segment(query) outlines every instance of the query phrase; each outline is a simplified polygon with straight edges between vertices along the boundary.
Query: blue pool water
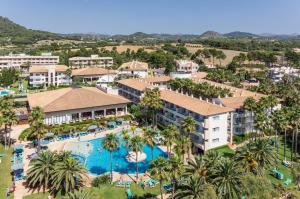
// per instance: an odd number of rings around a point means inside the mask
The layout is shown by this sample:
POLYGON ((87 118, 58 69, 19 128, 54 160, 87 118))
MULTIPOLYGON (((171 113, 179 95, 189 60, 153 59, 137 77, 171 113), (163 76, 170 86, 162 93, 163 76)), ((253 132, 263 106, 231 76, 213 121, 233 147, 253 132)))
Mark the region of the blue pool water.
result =
MULTIPOLYGON (((102 147, 102 141, 102 138, 87 141, 93 145, 93 150, 87 158, 85 162, 85 166, 90 173, 94 175, 100 175, 110 171, 110 153, 102 147)), ((124 173, 132 174, 136 172, 136 163, 128 162, 126 159, 126 153, 125 142, 120 137, 120 145, 118 149, 112 153, 113 170, 117 172, 124 173)), ((144 173, 149 167, 150 163, 152 159, 152 153, 151 148, 147 145, 143 146, 143 151, 147 156, 146 160, 138 163, 139 173, 144 173)), ((158 157, 167 157, 167 154, 158 147, 154 147, 154 159, 158 157)))
POLYGON ((7 90, 1 90, 0 93, 0 95, 7 95, 11 93, 7 90))

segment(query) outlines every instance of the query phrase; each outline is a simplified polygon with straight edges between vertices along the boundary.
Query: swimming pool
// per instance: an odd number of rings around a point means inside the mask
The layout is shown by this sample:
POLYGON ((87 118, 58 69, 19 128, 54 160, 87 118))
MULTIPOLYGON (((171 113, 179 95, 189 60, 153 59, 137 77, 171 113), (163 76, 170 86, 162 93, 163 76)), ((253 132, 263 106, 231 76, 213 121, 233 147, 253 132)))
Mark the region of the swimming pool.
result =
POLYGON ((13 94, 13 92, 8 90, 0 90, 0 96, 9 95, 9 94, 13 94))
MULTIPOLYGON (((102 142, 103 138, 99 138, 93 140, 87 141, 93 145, 93 149, 87 158, 85 162, 85 166, 89 172, 93 175, 100 175, 105 173, 110 172, 110 153, 102 147, 102 142)), ((118 149, 112 153, 113 159, 112 158, 113 166, 113 170, 121 173, 132 174, 136 172, 136 162, 128 162, 126 159, 126 151, 124 139, 120 138, 120 145, 118 149)), ((144 145, 143 152, 147 155, 146 159, 142 162, 138 162, 139 173, 144 173, 149 167, 150 163, 152 160, 152 153, 151 149, 148 145, 144 145)), ((158 147, 154 147, 154 159, 158 157, 167 157, 167 154, 158 147)))

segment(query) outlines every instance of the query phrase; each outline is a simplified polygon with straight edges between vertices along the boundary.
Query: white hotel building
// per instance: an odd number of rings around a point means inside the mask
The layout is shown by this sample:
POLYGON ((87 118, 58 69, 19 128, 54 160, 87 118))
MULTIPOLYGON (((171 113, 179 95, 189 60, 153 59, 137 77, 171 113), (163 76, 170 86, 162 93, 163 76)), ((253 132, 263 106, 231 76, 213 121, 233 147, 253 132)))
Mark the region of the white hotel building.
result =
POLYGON ((53 85, 55 86, 64 85, 68 85, 71 83, 71 79, 66 73, 68 67, 64 65, 43 65, 39 66, 34 66, 30 67, 29 72, 29 85, 32 87, 40 87, 53 85))
POLYGON ((73 57, 69 59, 69 66, 73 68, 77 68, 94 67, 112 67, 113 65, 113 58, 111 57, 100 57, 97 55, 92 55, 89 57, 73 57))
POLYGON ((12 54, 5 56, 0 56, 0 69, 5 68, 20 68, 20 66, 28 64, 33 65, 55 65, 59 63, 59 56, 52 56, 51 53, 42 53, 42 55, 40 56, 35 56, 23 54, 12 54))
POLYGON ((191 115, 196 121, 196 132, 192 135, 192 139, 194 146, 194 151, 206 151, 210 149, 225 145, 232 142, 232 120, 234 109, 226 107, 221 104, 217 104, 196 98, 173 91, 161 87, 162 83, 160 82, 150 82, 148 77, 148 82, 144 79, 127 79, 118 81, 119 87, 119 94, 125 97, 135 103, 138 103, 144 92, 148 88, 152 88, 159 87, 161 92, 161 98, 163 102, 163 108, 158 112, 157 117, 162 124, 174 124, 179 128, 184 118, 191 115))

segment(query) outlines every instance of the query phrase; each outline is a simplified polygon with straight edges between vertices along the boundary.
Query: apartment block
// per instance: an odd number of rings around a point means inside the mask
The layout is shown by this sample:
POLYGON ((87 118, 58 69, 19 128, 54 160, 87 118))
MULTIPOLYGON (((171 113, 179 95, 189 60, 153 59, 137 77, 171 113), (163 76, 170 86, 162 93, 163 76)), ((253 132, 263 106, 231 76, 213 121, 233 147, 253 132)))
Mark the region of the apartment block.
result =
POLYGON ((3 68, 15 68, 19 69, 22 65, 28 65, 26 64, 33 65, 55 65, 59 63, 59 56, 52 56, 51 53, 43 53, 39 56, 35 56, 23 54, 12 54, 5 56, 0 56, 0 69, 3 68))
POLYGON ((112 67, 113 65, 113 58, 111 57, 100 57, 97 55, 92 55, 89 57, 73 57, 69 59, 69 66, 73 68, 77 68, 94 67, 112 67))
POLYGON ((71 83, 71 79, 66 73, 68 67, 64 65, 43 65, 39 66, 34 66, 30 67, 29 72, 29 85, 32 87, 40 87, 53 85, 55 86, 64 85, 68 85, 71 83))
POLYGON ((176 60, 176 68, 177 72, 194 73, 196 73, 198 71, 199 67, 199 65, 192 61, 188 60, 176 60))

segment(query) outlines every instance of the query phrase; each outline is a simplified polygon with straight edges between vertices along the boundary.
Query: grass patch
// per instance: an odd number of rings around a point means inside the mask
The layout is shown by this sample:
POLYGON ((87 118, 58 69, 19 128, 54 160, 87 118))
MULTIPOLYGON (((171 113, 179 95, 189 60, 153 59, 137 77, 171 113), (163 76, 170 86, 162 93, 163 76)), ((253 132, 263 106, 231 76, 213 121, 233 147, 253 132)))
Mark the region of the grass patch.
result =
POLYGON ((235 151, 231 149, 226 145, 218 147, 210 150, 215 151, 216 151, 220 153, 225 156, 230 157, 234 155, 235 153, 235 151))
MULTIPOLYGON (((6 198, 6 192, 6 189, 12 185, 12 177, 10 173, 11 167, 11 161, 12 153, 12 149, 4 150, 4 147, 1 143, 0 148, 0 153, 6 155, 3 157, 1 157, 0 170, 0 198, 6 198)), ((11 194, 8 198, 13 198, 13 194, 11 194)))
MULTIPOLYGON (((123 199, 127 198, 125 191, 127 189, 123 188, 119 188, 112 185, 104 185, 100 187, 102 188, 86 188, 85 190, 89 192, 90 194, 90 199, 100 199, 104 198, 115 199, 123 199)), ((159 184, 154 188, 147 188, 143 190, 140 185, 132 184, 130 188, 135 198, 141 199, 154 197, 160 194, 159 188, 159 184)), ((47 198, 49 194, 47 193, 38 193, 40 194, 35 194, 24 197, 24 199, 47 199, 47 198)), ((58 199, 62 199, 64 197, 59 196, 55 197, 58 199)))

